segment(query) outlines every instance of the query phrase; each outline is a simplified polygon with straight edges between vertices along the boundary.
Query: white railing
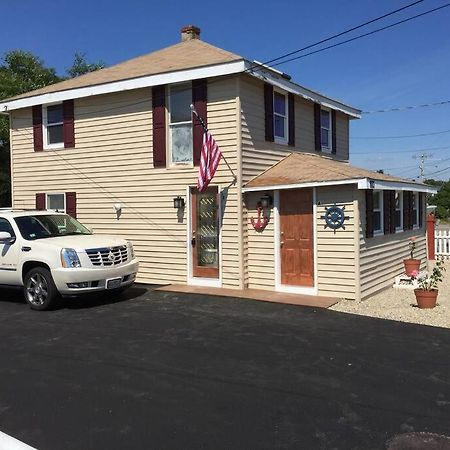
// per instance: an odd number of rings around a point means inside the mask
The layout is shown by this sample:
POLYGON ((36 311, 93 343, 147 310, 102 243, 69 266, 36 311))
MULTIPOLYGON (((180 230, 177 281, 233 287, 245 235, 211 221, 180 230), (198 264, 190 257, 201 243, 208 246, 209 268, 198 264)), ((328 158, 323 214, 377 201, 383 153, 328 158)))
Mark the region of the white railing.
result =
POLYGON ((436 256, 440 256, 450 260, 450 230, 435 230, 435 252, 436 256))

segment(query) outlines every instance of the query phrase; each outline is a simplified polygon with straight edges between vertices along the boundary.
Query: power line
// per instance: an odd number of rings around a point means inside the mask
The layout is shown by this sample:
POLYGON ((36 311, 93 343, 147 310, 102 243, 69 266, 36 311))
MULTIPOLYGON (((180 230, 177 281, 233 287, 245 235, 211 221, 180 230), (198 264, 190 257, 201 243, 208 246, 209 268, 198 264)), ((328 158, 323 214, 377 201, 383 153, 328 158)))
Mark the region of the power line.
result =
POLYGON ((425 148, 410 150, 371 150, 360 152, 351 152, 352 155, 359 154, 388 153, 411 153, 427 151, 441 150, 450 149, 450 146, 443 146, 441 147, 435 147, 425 148))
POLYGON ((450 104, 450 100, 446 100, 446 101, 424 104, 410 106, 398 107, 388 109, 384 109, 371 111, 362 111, 362 114, 371 114, 380 113, 395 112, 409 110, 421 108, 439 106, 447 104, 450 104))
POLYGON ((410 17, 394 23, 374 30, 357 36, 317 50, 285 60, 271 66, 273 67, 306 57, 317 53, 349 43, 354 41, 377 33, 391 28, 429 14, 440 10, 450 6, 450 2, 446 4, 441 6, 410 17))
POLYGON ((450 165, 449 167, 427 174, 427 178, 429 176, 438 174, 446 171, 450 169, 450 165))
MULTIPOLYGON (((341 32, 328 37, 299 49, 290 52, 280 56, 264 62, 262 64, 266 65, 271 63, 293 55, 316 46, 334 39, 378 21, 395 14, 403 10, 405 10, 425 1, 423 0, 419 0, 414 2, 397 9, 385 14, 348 29, 341 32)), ((260 64, 257 64, 256 67, 260 66, 260 64)))
POLYGON ((426 136, 437 135, 441 134, 448 133, 450 132, 450 128, 449 130, 445 130, 436 132, 425 133, 410 135, 388 136, 354 136, 349 139, 399 139, 406 138, 421 137, 426 136))

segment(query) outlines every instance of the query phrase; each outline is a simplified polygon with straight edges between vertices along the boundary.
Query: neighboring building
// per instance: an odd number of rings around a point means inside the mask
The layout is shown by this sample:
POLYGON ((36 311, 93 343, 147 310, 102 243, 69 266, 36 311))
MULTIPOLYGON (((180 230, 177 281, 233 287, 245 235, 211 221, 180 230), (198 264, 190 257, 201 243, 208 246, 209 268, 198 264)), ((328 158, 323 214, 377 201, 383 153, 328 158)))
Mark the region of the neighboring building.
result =
POLYGON ((10 114, 11 134, 12 199, 14 208, 63 208, 100 233, 118 233, 132 240, 141 263, 138 281, 153 283, 182 283, 232 288, 254 288, 344 297, 362 299, 391 284, 395 275, 402 273, 402 259, 408 255, 408 239, 417 235, 418 255, 425 260, 424 193, 435 191, 428 186, 349 166, 349 121, 360 117, 359 110, 293 83, 287 75, 201 41, 199 29, 190 25, 182 30, 182 42, 159 51, 3 101, 0 110, 10 114), (203 131, 197 120, 193 120, 189 107, 192 102, 205 121, 232 169, 234 177, 223 160, 207 192, 200 194, 195 189, 203 131), (340 211, 328 210, 332 206, 344 207, 344 228, 324 227, 327 209, 332 221, 339 222, 340 211), (268 207, 258 209, 270 222, 257 232, 252 224, 261 200, 268 207), (184 209, 173 209, 176 196, 186 201, 184 209))

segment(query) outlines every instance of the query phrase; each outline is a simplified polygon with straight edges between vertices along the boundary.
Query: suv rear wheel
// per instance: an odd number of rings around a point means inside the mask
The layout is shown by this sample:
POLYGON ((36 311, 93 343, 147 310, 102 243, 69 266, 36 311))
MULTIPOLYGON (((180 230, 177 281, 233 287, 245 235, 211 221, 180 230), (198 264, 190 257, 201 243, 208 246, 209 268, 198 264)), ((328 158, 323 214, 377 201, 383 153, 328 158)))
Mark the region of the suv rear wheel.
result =
POLYGON ((41 267, 36 267, 29 270, 26 274, 24 280, 24 293, 25 299, 32 309, 37 310, 44 310, 49 309, 54 306, 59 295, 50 272, 48 269, 41 267))

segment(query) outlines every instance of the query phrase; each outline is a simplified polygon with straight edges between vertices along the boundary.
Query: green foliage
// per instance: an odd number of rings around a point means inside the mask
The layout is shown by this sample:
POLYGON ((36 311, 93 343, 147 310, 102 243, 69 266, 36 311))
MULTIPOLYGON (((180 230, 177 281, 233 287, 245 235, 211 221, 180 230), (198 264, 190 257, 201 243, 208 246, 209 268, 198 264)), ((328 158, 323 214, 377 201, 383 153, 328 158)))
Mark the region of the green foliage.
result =
POLYGON ((436 217, 439 219, 446 219, 450 217, 450 181, 433 180, 431 179, 424 181, 428 184, 435 186, 439 188, 439 190, 437 194, 428 198, 428 204, 437 206, 436 213, 436 217))
POLYGON ((76 52, 74 57, 74 61, 72 66, 66 71, 70 78, 73 78, 79 76, 101 69, 105 67, 105 63, 101 61, 94 63, 88 63, 85 57, 85 53, 76 52))
POLYGON ((419 289, 428 290, 434 290, 438 288, 438 284, 443 281, 443 273, 447 270, 444 266, 444 262, 442 258, 438 258, 433 269, 431 275, 423 275, 422 277, 420 274, 417 278, 419 286, 419 289))

